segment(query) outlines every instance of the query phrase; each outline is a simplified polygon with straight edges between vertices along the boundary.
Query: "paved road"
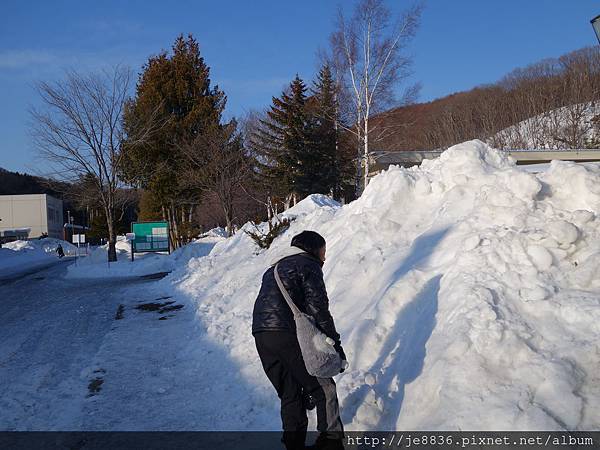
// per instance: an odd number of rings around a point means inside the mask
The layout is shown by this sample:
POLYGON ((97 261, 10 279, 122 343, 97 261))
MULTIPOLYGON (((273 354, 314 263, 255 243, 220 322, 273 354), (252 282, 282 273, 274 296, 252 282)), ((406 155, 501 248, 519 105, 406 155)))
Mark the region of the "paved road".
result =
POLYGON ((72 429, 75 417, 81 412, 90 375, 85 373, 114 322, 116 310, 131 286, 141 283, 152 283, 147 279, 108 280, 67 280, 62 277, 71 261, 63 260, 51 266, 0 281, 0 430, 72 429))
POLYGON ((53 259, 45 260, 31 266, 24 270, 12 267, 7 276, 4 271, 0 272, 0 287, 7 284, 11 284, 19 280, 35 274, 53 266, 70 264, 74 259, 70 257, 66 257, 62 259, 53 259))

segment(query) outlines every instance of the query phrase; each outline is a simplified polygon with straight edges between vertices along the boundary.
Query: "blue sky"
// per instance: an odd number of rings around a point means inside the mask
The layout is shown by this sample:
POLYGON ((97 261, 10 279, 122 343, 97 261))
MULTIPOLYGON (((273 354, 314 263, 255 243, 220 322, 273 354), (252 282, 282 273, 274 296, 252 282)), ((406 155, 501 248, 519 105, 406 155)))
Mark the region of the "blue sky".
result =
MULTIPOLYGON (((243 115, 248 110, 265 108, 297 72, 304 80, 311 80, 317 68, 316 50, 326 45, 339 4, 348 12, 352 10, 353 1, 304 0, 300 1, 271 0, 187 1, 45 1, 3 2, 0 18, 0 167, 32 173, 43 172, 43 162, 39 161, 28 134, 28 107, 38 102, 33 86, 37 80, 59 80, 65 68, 93 70, 119 63, 128 65, 138 72, 148 56, 169 48, 178 33, 193 33, 200 43, 202 53, 211 69, 211 79, 225 91, 228 97, 226 117, 243 115)), ((427 0, 419 32, 410 49, 414 57, 414 81, 422 82, 421 101, 426 101, 478 85, 496 81, 512 69, 589 45, 598 45, 589 20, 600 13, 600 1, 586 0, 427 0)), ((387 3, 395 11, 401 10, 408 0, 391 0, 387 3)))

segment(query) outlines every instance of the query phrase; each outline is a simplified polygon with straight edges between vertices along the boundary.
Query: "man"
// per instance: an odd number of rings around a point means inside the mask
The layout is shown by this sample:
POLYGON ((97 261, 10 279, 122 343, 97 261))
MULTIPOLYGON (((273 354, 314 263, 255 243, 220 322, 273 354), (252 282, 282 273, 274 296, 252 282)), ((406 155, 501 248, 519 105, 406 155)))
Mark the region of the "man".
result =
POLYGON ((283 440, 287 449, 304 449, 308 422, 306 410, 313 401, 317 411, 317 428, 320 433, 314 449, 342 449, 343 427, 340 417, 335 383, 332 378, 316 378, 307 372, 297 338, 293 314, 274 278, 274 266, 278 262, 278 272, 282 282, 297 307, 303 312, 312 316, 320 330, 336 342, 334 346, 346 366, 346 357, 328 307, 328 299, 321 268, 325 260, 326 244, 324 238, 314 231, 304 231, 292 238, 290 251, 273 264, 263 275, 261 288, 254 306, 252 332, 265 373, 275 388, 281 401, 281 414, 283 429, 283 440))

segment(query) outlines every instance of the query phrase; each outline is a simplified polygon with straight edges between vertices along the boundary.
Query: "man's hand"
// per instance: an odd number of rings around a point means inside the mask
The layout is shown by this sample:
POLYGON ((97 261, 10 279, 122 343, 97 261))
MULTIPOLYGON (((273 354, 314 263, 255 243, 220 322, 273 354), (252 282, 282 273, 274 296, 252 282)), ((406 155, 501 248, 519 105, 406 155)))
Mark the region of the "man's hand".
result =
POLYGON ((344 359, 343 361, 342 359, 342 364, 341 366, 340 373, 342 373, 347 369, 349 365, 348 361, 344 359))

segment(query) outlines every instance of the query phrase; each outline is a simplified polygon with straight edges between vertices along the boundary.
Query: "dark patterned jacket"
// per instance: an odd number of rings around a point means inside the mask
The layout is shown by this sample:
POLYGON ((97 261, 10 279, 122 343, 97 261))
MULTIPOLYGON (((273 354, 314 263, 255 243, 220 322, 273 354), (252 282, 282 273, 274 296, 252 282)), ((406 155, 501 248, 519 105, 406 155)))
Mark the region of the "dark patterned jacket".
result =
MULTIPOLYGON (((320 330, 335 341, 335 346, 342 359, 346 359, 340 342, 340 338, 329 310, 329 302, 323 278, 322 268, 323 262, 308 253, 304 252, 285 257, 279 261, 279 275, 283 284, 294 302, 301 311, 315 318, 316 324, 320 330)), ((274 264, 263 275, 261 288, 254 305, 252 328, 252 334, 264 331, 287 331, 295 333, 296 329, 292 311, 279 289, 274 276, 274 264)))

